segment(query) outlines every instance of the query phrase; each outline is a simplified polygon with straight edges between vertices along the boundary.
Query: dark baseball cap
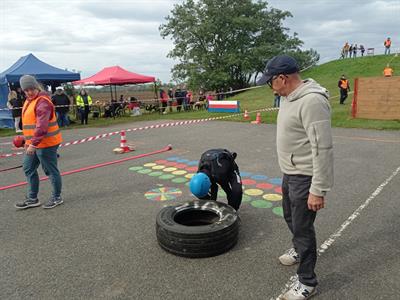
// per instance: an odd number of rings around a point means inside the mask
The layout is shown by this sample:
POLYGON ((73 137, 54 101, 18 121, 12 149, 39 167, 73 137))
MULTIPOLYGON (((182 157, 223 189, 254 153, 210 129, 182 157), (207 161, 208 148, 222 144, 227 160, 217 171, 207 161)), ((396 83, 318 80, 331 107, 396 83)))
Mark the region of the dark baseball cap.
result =
POLYGON ((270 81, 272 77, 277 75, 284 74, 284 75, 299 72, 299 68, 297 62, 293 57, 286 55, 278 55, 269 60, 263 73, 262 77, 257 81, 257 85, 263 85, 270 81))

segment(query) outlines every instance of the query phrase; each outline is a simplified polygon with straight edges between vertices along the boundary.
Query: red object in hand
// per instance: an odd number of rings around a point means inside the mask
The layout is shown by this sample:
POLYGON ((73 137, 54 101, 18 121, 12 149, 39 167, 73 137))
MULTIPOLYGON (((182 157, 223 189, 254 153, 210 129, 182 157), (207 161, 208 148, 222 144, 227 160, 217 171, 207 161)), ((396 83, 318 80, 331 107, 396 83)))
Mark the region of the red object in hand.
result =
POLYGON ((25 143, 25 140, 24 136, 18 135, 13 138, 13 143, 15 147, 19 148, 23 147, 25 143))

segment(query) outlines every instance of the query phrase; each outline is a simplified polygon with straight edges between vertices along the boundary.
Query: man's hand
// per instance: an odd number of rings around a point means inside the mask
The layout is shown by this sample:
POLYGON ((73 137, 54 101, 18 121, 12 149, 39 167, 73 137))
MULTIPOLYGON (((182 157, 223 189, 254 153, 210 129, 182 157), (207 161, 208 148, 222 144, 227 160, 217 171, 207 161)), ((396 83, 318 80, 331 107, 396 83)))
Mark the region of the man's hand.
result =
POLYGON ((309 193, 308 202, 308 209, 316 212, 317 211, 323 208, 324 208, 324 197, 315 195, 311 193, 309 193))
POLYGON ((29 155, 33 155, 35 153, 36 149, 33 145, 29 144, 30 145, 26 147, 26 154, 29 155))

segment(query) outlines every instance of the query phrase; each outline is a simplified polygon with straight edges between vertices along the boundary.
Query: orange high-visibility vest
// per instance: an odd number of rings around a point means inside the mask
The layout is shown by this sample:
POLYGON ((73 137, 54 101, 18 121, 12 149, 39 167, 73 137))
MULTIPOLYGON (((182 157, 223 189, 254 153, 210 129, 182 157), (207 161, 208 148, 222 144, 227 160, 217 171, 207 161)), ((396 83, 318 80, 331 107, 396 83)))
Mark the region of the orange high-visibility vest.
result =
POLYGON ((348 89, 348 81, 346 78, 345 80, 341 80, 340 88, 341 87, 343 89, 348 89))
POLYGON ((392 77, 393 73, 393 71, 390 67, 386 67, 383 72, 384 76, 387 77, 392 77))
POLYGON ((58 145, 62 142, 62 137, 58 125, 56 116, 54 110, 54 106, 49 97, 44 95, 40 95, 32 100, 26 100, 24 104, 22 114, 23 132, 25 139, 27 145, 31 144, 31 140, 34 135, 36 127, 36 115, 35 111, 37 103, 41 98, 47 101, 53 106, 53 113, 51 118, 49 121, 48 132, 41 141, 36 147, 39 148, 46 148, 58 145))
POLYGON ((386 40, 384 46, 386 47, 390 47, 391 45, 391 40, 386 40))

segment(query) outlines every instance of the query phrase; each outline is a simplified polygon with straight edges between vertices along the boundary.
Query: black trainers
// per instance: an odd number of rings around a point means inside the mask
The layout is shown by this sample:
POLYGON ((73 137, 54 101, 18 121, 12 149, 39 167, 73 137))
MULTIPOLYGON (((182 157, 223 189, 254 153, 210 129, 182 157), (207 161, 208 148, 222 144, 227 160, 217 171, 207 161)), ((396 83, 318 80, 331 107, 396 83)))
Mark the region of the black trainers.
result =
POLYGON ((29 208, 36 207, 40 206, 41 204, 37 198, 35 199, 27 198, 24 202, 16 203, 15 206, 18 209, 25 209, 29 208))
POLYGON ((49 199, 47 203, 43 205, 43 208, 47 209, 54 208, 54 207, 63 203, 63 201, 61 197, 57 197, 55 198, 53 197, 49 199))

